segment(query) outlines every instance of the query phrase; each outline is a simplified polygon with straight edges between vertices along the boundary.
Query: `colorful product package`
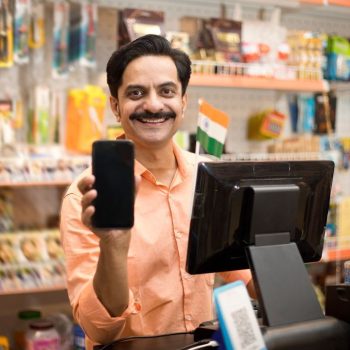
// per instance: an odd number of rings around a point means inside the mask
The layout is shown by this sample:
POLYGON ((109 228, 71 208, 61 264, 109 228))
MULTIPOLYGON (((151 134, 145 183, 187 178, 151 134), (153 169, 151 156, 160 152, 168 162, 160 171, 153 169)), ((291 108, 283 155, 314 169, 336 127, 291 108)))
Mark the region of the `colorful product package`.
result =
POLYGON ((284 128, 286 117, 284 114, 279 112, 275 110, 266 110, 259 113, 252 115, 248 120, 248 139, 253 140, 259 140, 274 139, 280 137, 284 128))
POLYGON ((29 14, 30 4, 29 0, 23 0, 21 1, 16 1, 15 4, 14 30, 14 61, 19 64, 28 63, 29 61, 29 42, 28 38, 29 36, 30 18, 29 14))
POLYGON ((103 125, 104 115, 107 98, 104 92, 100 87, 90 85, 82 89, 74 89, 69 92, 68 99, 66 122, 66 130, 65 145, 68 150, 76 152, 89 154, 91 151, 91 146, 94 141, 102 137, 104 132, 103 125))
POLYGON ((35 49, 43 47, 45 43, 45 30, 44 3, 36 3, 32 5, 30 16, 30 20, 29 37, 29 47, 35 49))
POLYGON ((161 11, 154 11, 139 9, 126 8, 119 12, 119 47, 141 36, 148 34, 164 35, 164 13, 161 11))
POLYGON ((311 133, 314 131, 315 117, 315 100, 313 95, 299 95, 298 98, 298 110, 299 114, 298 119, 298 132, 303 133, 311 133))
POLYGON ((0 1, 0 26, 1 30, 0 39, 0 67, 11 67, 13 64, 13 36, 12 15, 9 8, 7 1, 0 1))
MULTIPOLYGON (((208 44, 204 45, 210 50, 212 45, 215 51, 216 61, 223 62, 241 62, 241 40, 242 22, 226 19, 215 18, 211 18, 205 21, 204 31, 203 35, 207 30, 210 36, 210 40, 208 37, 208 44)), ((202 35, 202 38, 206 37, 202 35)))
POLYGON ((350 80, 350 43, 348 39, 343 37, 333 35, 335 36, 329 36, 327 46, 327 60, 326 79, 333 80, 343 80, 347 81, 350 80))
POLYGON ((69 3, 62 0, 54 2, 54 12, 53 35, 53 63, 52 61, 53 76, 54 78, 65 77, 67 76, 69 67, 68 62, 69 35, 69 3))
POLYGON ((336 95, 332 90, 328 93, 315 93, 315 121, 314 132, 317 134, 330 134, 335 131, 336 121, 336 105, 337 99, 336 95))
POLYGON ((82 3, 81 34, 80 62, 82 66, 90 67, 96 67, 96 46, 97 28, 98 14, 97 3, 82 3))
POLYGON ((68 51, 68 60, 70 64, 75 62, 79 60, 80 56, 80 52, 82 44, 81 40, 82 40, 81 32, 82 18, 82 5, 78 3, 69 3, 69 27, 68 32, 69 30, 68 51))

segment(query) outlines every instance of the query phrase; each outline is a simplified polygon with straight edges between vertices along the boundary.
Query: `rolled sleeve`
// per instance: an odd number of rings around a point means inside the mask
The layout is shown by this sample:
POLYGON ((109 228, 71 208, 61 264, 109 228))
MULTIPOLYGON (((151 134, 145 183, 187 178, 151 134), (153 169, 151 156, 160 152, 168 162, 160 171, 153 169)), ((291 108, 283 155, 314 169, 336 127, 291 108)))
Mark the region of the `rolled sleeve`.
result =
POLYGON ((78 309, 76 315, 80 324, 82 327, 87 337, 94 343, 107 343, 119 339, 125 325, 126 319, 134 314, 136 314, 140 311, 137 303, 135 303, 133 293, 129 290, 129 305, 122 315, 115 317, 110 316, 110 315, 104 306, 97 297, 93 287, 92 282, 89 282, 82 291, 79 298, 79 302, 77 306, 78 309))

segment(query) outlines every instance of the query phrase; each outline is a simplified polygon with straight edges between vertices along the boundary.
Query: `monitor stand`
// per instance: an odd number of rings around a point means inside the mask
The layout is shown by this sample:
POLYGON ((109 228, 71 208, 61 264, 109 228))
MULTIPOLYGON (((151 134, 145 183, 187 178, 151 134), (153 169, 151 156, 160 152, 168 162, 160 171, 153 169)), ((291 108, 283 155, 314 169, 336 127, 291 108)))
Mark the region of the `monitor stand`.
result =
POLYGON ((261 312, 264 325, 269 326, 278 326, 324 318, 324 315, 313 288, 308 274, 295 242, 281 244, 256 246, 250 246, 246 248, 250 268, 252 272, 261 312))

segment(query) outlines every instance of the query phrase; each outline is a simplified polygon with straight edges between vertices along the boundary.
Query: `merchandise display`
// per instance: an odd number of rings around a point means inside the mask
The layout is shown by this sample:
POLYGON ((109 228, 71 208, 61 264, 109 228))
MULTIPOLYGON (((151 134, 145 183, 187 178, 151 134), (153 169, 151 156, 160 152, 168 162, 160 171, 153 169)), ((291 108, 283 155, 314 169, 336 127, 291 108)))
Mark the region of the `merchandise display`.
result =
POLYGON ((47 230, 43 231, 19 232, 4 233, 0 233, 0 272, 1 278, 0 287, 0 291, 10 291, 32 289, 40 287, 54 287, 52 286, 63 287, 65 284, 65 271, 63 259, 63 251, 61 246, 59 233, 58 230, 47 230))

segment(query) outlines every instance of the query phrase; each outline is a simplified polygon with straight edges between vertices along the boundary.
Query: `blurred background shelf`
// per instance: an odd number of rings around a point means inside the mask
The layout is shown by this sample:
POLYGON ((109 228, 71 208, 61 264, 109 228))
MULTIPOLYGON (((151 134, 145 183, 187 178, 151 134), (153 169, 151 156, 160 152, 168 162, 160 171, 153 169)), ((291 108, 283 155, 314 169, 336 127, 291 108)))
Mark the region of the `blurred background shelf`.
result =
POLYGON ((211 87, 240 88, 249 89, 278 90, 284 91, 305 92, 324 92, 329 90, 327 81, 321 80, 280 80, 272 78, 264 78, 243 76, 239 76, 206 74, 194 73, 191 78, 190 83, 191 86, 211 87))

